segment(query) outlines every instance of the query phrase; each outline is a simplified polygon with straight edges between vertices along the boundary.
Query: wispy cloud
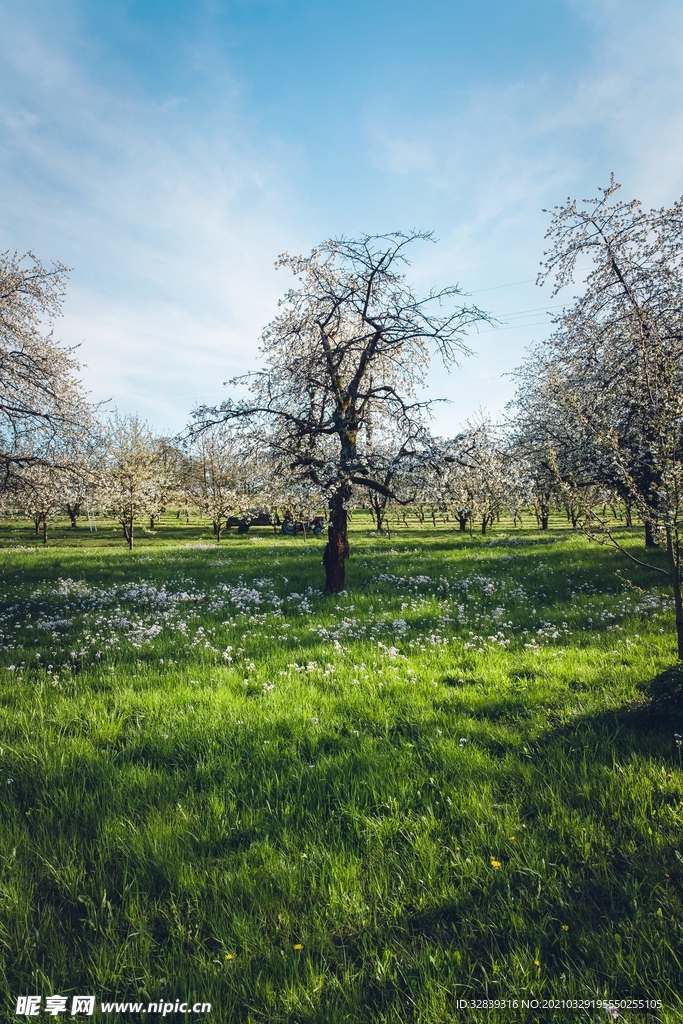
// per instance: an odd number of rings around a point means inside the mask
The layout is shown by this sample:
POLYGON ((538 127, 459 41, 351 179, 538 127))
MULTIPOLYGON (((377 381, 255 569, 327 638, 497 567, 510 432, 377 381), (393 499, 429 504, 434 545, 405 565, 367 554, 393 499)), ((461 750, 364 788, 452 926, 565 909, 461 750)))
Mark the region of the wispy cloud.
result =
MULTIPOLYGON (((525 283, 510 289, 489 291, 473 296, 505 321, 505 312, 537 307, 551 298, 531 284, 541 256, 547 216, 541 211, 569 195, 592 196, 607 183, 612 169, 623 183, 625 195, 640 197, 647 205, 668 204, 683 194, 683 10, 678 3, 591 3, 575 4, 593 41, 587 55, 570 76, 553 74, 551 66, 541 77, 463 87, 430 112, 398 109, 385 99, 366 109, 366 135, 372 164, 389 176, 402 179, 402 192, 419 191, 431 199, 424 206, 449 211, 442 221, 442 243, 423 257, 414 272, 425 282, 455 277, 472 290, 523 278, 525 283)), ((529 327, 504 322, 501 329, 472 339, 479 358, 459 376, 454 374, 445 384, 437 367, 431 377, 431 386, 452 399, 453 405, 437 412, 438 427, 447 433, 480 404, 498 413, 512 394, 513 382, 504 375, 519 362, 529 342, 548 333, 550 316, 529 318, 529 327), (485 373, 492 366, 498 374, 485 373)))
MULTIPOLYGON (((683 192, 683 8, 669 0, 576 0, 570 5, 588 43, 574 61, 557 65, 551 52, 544 63, 503 76, 483 74, 417 98, 348 77, 343 129, 314 134, 290 110, 286 124, 271 116, 261 94, 276 97, 282 83, 276 76, 258 91, 230 59, 231 48, 217 45, 210 21, 188 38, 180 55, 186 74, 170 74, 157 87, 143 86, 124 59, 86 27, 78 3, 16 5, 0 0, 3 28, 0 44, 0 222, 5 248, 34 248, 42 259, 61 259, 74 267, 61 334, 68 343, 81 342, 87 382, 98 398, 112 397, 121 408, 138 409, 160 427, 180 429, 194 400, 220 398, 222 380, 254 365, 260 332, 288 283, 273 270, 273 260, 282 249, 305 250, 323 234, 434 226, 441 242, 424 248, 411 272, 419 288, 458 281, 471 292, 522 281, 511 287, 474 296, 498 315, 542 306, 545 295, 533 287, 547 218, 540 210, 570 195, 593 195, 614 169, 628 193, 653 204, 668 203, 683 192)), ((438 428, 448 432, 480 405, 500 410, 512 391, 504 373, 518 363, 526 343, 544 332, 544 325, 516 328, 472 339, 480 357, 446 381, 435 371, 434 392, 452 396, 454 407, 439 413, 438 428)), ((299 82, 306 70, 294 65, 286 73, 299 82)))
POLYGON ((21 23, 10 24, 4 34, 4 78, 0 120, 3 132, 0 189, 13 200, 2 207, 2 226, 7 246, 35 249, 43 259, 61 259, 74 267, 61 333, 67 342, 83 342, 80 354, 89 367, 84 376, 97 397, 113 397, 122 408, 141 408, 160 425, 177 427, 193 403, 187 399, 181 412, 174 396, 216 394, 224 377, 253 363, 260 329, 271 316, 283 284, 272 269, 275 256, 296 234, 291 217, 295 202, 281 173, 283 160, 275 139, 256 144, 236 111, 220 111, 211 125, 180 96, 155 104, 131 91, 113 92, 84 71, 72 54, 21 23))

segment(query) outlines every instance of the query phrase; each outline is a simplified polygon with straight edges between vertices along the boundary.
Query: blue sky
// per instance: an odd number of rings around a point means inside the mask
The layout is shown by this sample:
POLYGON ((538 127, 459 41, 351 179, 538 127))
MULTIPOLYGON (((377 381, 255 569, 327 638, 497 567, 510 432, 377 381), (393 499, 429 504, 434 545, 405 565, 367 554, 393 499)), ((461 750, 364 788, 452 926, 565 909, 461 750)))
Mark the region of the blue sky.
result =
POLYGON ((122 411, 138 411, 160 430, 181 430, 195 401, 220 401, 224 379, 258 365, 258 337, 290 282, 272 267, 280 251, 305 252, 325 237, 418 227, 435 230, 439 243, 419 249, 410 274, 418 290, 456 282, 506 323, 470 339, 476 355, 447 377, 435 366, 430 393, 452 399, 438 411, 436 430, 450 434, 481 406, 498 417, 512 392, 509 372, 532 340, 547 334, 551 297, 533 283, 542 252, 547 208, 571 195, 592 196, 614 170, 626 194, 653 206, 668 203, 683 193, 683 5, 669 0, 528 0, 472 3, 461 0, 349 0, 260 0, 188 2, 0 1, 3 30, 0 40, 0 249, 33 249, 43 260, 60 259, 74 268, 59 337, 81 345, 85 383, 96 399, 111 398, 122 411))

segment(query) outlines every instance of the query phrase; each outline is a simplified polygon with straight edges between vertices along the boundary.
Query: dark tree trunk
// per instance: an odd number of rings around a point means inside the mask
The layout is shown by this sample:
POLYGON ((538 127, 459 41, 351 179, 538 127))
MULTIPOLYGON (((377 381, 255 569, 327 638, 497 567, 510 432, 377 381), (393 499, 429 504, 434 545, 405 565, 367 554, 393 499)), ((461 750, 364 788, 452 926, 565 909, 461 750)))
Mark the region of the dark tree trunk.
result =
POLYGON ((667 556, 669 565, 669 569, 674 595, 676 628, 677 636, 677 649, 678 659, 683 661, 683 597, 681 592, 680 551, 674 549, 673 537, 671 528, 667 525, 666 532, 667 556))
POLYGON ((549 526, 549 513, 547 510, 543 509, 540 516, 541 522, 541 530, 547 530, 549 526))
POLYGON ((47 518, 43 518, 43 542, 46 546, 48 542, 48 529, 47 518))
POLYGON ((468 516, 460 514, 458 515, 459 525, 459 532, 466 532, 468 520, 468 516))
POLYGON ((123 525, 123 534, 130 550, 132 550, 134 546, 134 519, 131 517, 124 520, 123 525))
POLYGON ((328 528, 328 541, 323 554, 323 564, 325 568, 325 594, 331 594, 339 593, 345 589, 345 562, 349 555, 349 548, 347 532, 348 518, 346 503, 351 495, 351 484, 346 484, 339 488, 331 497, 329 505, 330 516, 328 528))
POLYGON ((631 506, 629 503, 625 503, 625 525, 628 527, 632 527, 633 523, 632 522, 632 515, 631 506))
POLYGON ((378 496, 371 496, 369 501, 371 513, 375 521, 377 533, 384 533, 385 529, 384 525, 386 512, 386 503, 378 496))
POLYGON ((41 521, 38 517, 34 519, 35 528, 35 532, 36 536, 38 536, 40 532, 40 527, 41 521))
POLYGON ((645 521, 645 544, 646 548, 653 548, 658 546, 656 539, 654 527, 651 522, 645 521))
POLYGON ((488 523, 488 517, 484 516, 482 519, 481 532, 482 534, 486 534, 487 527, 488 523))
POLYGON ((222 531, 222 527, 220 519, 218 520, 213 520, 213 531, 216 537, 217 542, 220 542, 221 538, 222 531))
POLYGON ((77 517, 80 513, 80 509, 78 505, 71 505, 67 503, 65 507, 71 523, 71 527, 75 529, 77 528, 77 517))

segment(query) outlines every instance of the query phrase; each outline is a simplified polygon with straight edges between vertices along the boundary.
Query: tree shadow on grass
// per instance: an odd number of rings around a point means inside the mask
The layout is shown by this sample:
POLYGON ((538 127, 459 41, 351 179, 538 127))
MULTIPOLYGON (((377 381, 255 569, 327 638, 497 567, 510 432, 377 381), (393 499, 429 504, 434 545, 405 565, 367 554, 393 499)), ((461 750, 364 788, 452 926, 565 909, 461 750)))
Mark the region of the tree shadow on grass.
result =
MULTIPOLYGON (((683 748, 676 745, 676 732, 683 732, 683 668, 676 666, 641 684, 642 696, 620 708, 588 715, 548 729, 528 743, 528 752, 506 779, 506 796, 519 819, 514 850, 503 851, 501 870, 458 885, 429 905, 407 913, 402 922, 413 944, 435 943, 446 948, 459 943, 467 949, 468 962, 483 965, 490 980, 497 962, 522 957, 535 945, 549 985, 566 991, 570 974, 582 977, 585 984, 609 985, 613 993, 653 990, 672 1000, 681 976, 676 950, 680 944, 681 894, 683 883, 683 857, 680 852, 680 808, 683 798, 679 772, 683 748)), ((458 838, 469 849, 463 825, 458 838)))
POLYGON ((683 726, 683 663, 678 663, 665 670, 646 683, 641 684, 640 688, 649 701, 647 708, 647 716, 650 723, 671 726, 683 726))

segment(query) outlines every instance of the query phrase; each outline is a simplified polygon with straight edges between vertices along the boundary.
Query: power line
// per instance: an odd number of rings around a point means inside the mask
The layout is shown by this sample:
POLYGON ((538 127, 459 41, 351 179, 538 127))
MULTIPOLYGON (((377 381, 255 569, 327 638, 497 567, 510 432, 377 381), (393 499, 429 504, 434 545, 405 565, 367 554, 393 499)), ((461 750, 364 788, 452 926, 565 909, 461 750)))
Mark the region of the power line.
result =
POLYGON ((536 280, 535 278, 533 279, 527 279, 523 281, 519 281, 501 285, 488 287, 483 289, 477 289, 469 294, 478 294, 483 292, 487 292, 493 290, 497 290, 518 285, 532 282, 536 280))
POLYGON ((545 312, 552 310, 560 309, 564 308, 564 304, 555 304, 557 305, 549 306, 537 307, 533 309, 503 313, 499 314, 500 317, 514 317, 526 315, 530 315, 534 313, 545 312))
POLYGON ((552 320, 545 320, 527 324, 519 324, 497 328, 491 328, 477 332, 477 334, 494 333, 526 328, 532 328, 538 326, 548 326, 552 324, 552 320))

